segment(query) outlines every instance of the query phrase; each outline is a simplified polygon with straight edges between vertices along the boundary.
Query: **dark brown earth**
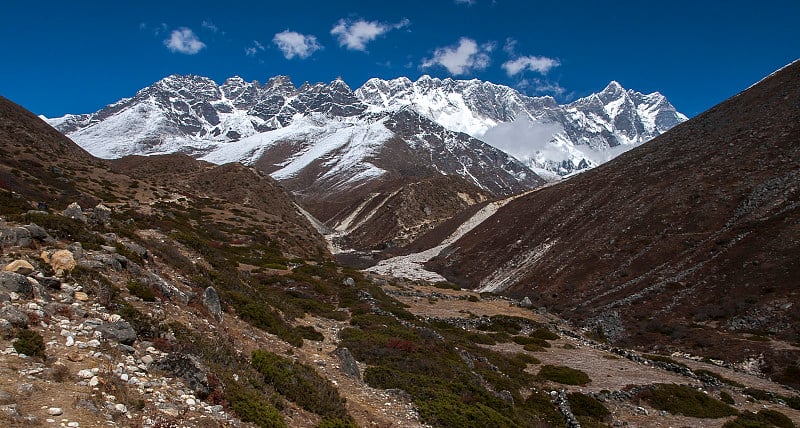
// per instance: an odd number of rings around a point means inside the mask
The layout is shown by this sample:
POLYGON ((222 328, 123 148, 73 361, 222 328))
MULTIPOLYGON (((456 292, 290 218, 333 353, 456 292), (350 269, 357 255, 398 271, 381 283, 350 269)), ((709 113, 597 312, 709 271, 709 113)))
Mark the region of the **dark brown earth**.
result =
POLYGON ((529 296, 535 304, 548 307, 617 343, 646 348, 683 349, 732 362, 764 355, 763 371, 784 382, 799 387, 800 327, 800 94, 800 63, 794 63, 745 91, 646 144, 598 168, 513 201, 430 264, 432 268, 466 287, 493 289, 515 297, 529 296))

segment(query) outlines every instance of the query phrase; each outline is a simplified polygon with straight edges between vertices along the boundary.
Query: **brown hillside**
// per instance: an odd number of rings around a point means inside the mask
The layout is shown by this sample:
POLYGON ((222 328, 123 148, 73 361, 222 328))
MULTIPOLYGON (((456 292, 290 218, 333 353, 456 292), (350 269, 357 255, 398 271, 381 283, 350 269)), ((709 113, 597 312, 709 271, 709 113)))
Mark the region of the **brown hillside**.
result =
POLYGON ((728 360, 740 360, 767 352, 767 362, 761 368, 786 381, 797 385, 796 367, 783 373, 771 364, 796 364, 800 350, 796 346, 744 339, 763 334, 790 343, 800 343, 800 137, 800 62, 787 67, 740 94, 609 163, 557 185, 534 192, 507 205, 481 227, 464 237, 446 255, 434 260, 431 266, 451 279, 471 287, 489 289, 517 297, 530 296, 535 303, 552 308, 619 343, 651 347, 681 346, 702 354, 728 360))

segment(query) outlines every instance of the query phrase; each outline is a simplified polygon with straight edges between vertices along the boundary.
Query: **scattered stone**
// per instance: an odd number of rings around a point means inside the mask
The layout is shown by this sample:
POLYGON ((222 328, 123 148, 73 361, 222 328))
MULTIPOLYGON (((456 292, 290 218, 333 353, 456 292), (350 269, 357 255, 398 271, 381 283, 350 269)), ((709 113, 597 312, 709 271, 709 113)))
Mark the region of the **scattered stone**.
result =
POLYGON ((70 335, 66 337, 65 347, 70 347, 74 345, 75 343, 74 337, 71 335, 70 335))
POLYGON ((31 395, 34 393, 39 391, 40 389, 31 383, 20 383, 17 387, 17 394, 19 395, 26 396, 26 397, 31 395))
POLYGON ((89 297, 87 293, 83 292, 74 292, 74 294, 73 296, 75 300, 82 301, 88 301, 89 299, 89 297))
POLYGON ((59 407, 51 407, 47 409, 47 414, 51 416, 59 416, 63 414, 63 409, 59 407))
POLYGON ((53 239, 47 232, 44 228, 33 223, 29 224, 22 227, 29 232, 32 239, 37 240, 42 242, 49 241, 53 239))
POLYGON ((533 306, 533 305, 529 297, 526 296, 521 300, 519 305, 524 308, 529 308, 533 306))
POLYGON ((152 363, 153 363, 154 360, 152 356, 148 355, 144 355, 140 360, 143 364, 148 365, 152 363))
POLYGON ((137 334, 130 324, 124 321, 117 321, 99 326, 96 330, 100 332, 104 338, 118 342, 127 345, 133 344, 137 338, 137 334))
POLYGON ((353 278, 349 277, 348 277, 343 280, 343 285, 350 287, 354 287, 355 285, 355 281, 353 278))
POLYGON ((34 271, 34 267, 28 262, 24 260, 14 260, 3 268, 3 271, 16 273, 22 275, 29 275, 34 271))
POLYGON ((202 399, 206 397, 210 392, 206 370, 196 358, 191 355, 174 352, 169 354, 161 360, 156 363, 157 368, 168 372, 182 379, 185 383, 194 393, 198 397, 202 399))
POLYGON ((89 381, 88 384, 90 387, 94 387, 99 385, 99 380, 98 376, 92 376, 89 381))
POLYGON ((203 302, 204 306, 208 309, 211 314, 218 322, 222 320, 222 309, 220 300, 218 295, 214 287, 210 286, 205 289, 203 296, 203 302))
POLYGON ((81 369, 77 374, 78 377, 82 379, 90 379, 96 375, 89 369, 81 369))
POLYGON ((0 391, 0 405, 4 405, 13 403, 13 398, 11 394, 9 392, 5 391, 0 391))

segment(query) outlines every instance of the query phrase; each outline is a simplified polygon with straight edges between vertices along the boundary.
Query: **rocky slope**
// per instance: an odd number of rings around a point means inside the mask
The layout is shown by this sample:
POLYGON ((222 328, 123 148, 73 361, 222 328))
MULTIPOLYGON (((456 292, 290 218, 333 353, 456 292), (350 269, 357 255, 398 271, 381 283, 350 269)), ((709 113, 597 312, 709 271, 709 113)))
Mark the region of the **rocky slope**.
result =
POLYGON ((800 316, 797 283, 800 273, 797 220, 800 204, 798 169, 800 63, 793 63, 743 92, 647 144, 585 174, 519 198, 498 211, 493 218, 446 250, 431 266, 449 278, 476 289, 530 297, 536 304, 551 308, 617 343, 666 349, 678 346, 712 357, 734 359, 762 358, 761 367, 776 379, 796 386, 800 316))

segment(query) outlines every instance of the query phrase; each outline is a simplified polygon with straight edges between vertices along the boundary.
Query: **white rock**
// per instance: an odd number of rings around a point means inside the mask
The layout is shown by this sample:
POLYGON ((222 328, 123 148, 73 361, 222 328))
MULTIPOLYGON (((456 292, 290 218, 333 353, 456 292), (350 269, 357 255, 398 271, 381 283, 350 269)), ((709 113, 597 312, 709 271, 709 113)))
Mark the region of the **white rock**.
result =
POLYGON ((116 410, 122 413, 127 413, 127 409, 125 405, 121 403, 118 403, 114 405, 115 409, 116 410))
POLYGON ((90 387, 94 387, 98 385, 99 384, 99 380, 98 376, 94 376, 89 380, 88 384, 90 387))
POLYGON ((68 330, 64 328, 63 327, 63 322, 62 324, 62 329, 60 333, 61 336, 63 337, 67 337, 72 336, 72 333, 68 330))
POLYGON ((100 346, 100 341, 96 339, 92 339, 94 340, 91 340, 87 343, 89 347, 96 348, 100 346))
POLYGON ((47 411, 48 415, 53 416, 58 416, 63 414, 63 409, 59 407, 51 407, 47 409, 47 411))
POLYGON ((120 375, 120 379, 126 382, 129 380, 129 375, 125 373, 124 373, 120 375))
POLYGON ((111 322, 115 322, 119 321, 122 317, 118 314, 113 314, 109 317, 109 321, 111 322))
POLYGON ((74 428, 80 427, 80 426, 79 422, 72 421, 67 423, 67 427, 74 428))
POLYGON ((141 361, 142 363, 147 365, 151 364, 154 360, 152 356, 148 355, 144 355, 141 359, 141 361))
POLYGON ((66 339, 65 346, 70 347, 74 345, 75 343, 74 337, 70 335, 66 337, 66 339))
POLYGON ((189 398, 188 397, 185 401, 186 404, 190 406, 195 406, 197 404, 195 399, 189 398))
POLYGON ((88 379, 92 378, 95 374, 89 369, 81 369, 77 374, 78 377, 84 379, 88 379))

